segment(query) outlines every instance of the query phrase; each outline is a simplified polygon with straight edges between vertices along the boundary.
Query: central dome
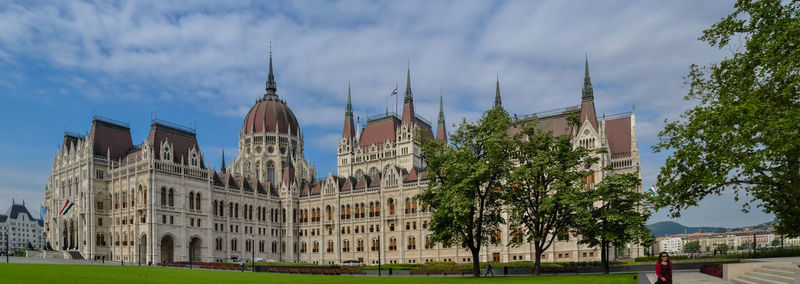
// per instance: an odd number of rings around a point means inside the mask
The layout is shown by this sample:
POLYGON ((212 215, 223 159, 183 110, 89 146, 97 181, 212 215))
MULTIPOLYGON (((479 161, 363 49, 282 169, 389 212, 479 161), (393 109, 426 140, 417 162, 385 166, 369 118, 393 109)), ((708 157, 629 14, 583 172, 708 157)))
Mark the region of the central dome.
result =
POLYGON ((276 84, 274 79, 272 63, 272 55, 270 50, 269 69, 266 87, 266 92, 262 98, 257 101, 247 114, 241 131, 246 135, 265 132, 272 133, 288 134, 294 136, 299 136, 299 126, 296 117, 286 103, 277 96, 276 91, 276 84))
POLYGON ((261 99, 257 101, 247 114, 241 131, 246 135, 265 132, 274 133, 286 134, 298 136, 299 130, 299 126, 296 117, 286 103, 277 96, 268 94, 261 99))

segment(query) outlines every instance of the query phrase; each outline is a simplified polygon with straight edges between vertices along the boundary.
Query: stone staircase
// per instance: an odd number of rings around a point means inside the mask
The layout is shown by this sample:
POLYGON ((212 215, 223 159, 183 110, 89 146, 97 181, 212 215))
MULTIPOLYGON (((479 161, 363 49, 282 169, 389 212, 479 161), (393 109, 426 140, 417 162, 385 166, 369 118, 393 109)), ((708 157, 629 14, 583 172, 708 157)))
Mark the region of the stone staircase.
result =
POLYGON ((733 283, 744 284, 795 284, 795 279, 800 273, 800 269, 796 264, 784 263, 771 263, 762 266, 742 276, 732 280, 733 283))
POLYGON ((68 252, 71 258, 74 259, 79 260, 83 260, 84 258, 80 252, 76 251, 70 251, 68 252))

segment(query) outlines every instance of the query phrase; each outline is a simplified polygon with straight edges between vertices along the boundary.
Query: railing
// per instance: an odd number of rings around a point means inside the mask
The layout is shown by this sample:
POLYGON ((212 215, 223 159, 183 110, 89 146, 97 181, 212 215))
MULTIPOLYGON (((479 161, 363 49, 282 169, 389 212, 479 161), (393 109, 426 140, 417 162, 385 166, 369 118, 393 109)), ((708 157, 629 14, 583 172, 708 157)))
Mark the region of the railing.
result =
POLYGON ((545 117, 561 114, 566 112, 578 110, 580 109, 580 105, 575 105, 577 106, 572 106, 561 108, 547 110, 530 114, 526 114, 522 116, 523 119, 545 117))
POLYGON ((389 117, 393 117, 397 119, 400 119, 397 113, 391 111, 389 112, 385 112, 380 114, 372 115, 367 116, 367 121, 369 124, 369 122, 385 118, 389 117))

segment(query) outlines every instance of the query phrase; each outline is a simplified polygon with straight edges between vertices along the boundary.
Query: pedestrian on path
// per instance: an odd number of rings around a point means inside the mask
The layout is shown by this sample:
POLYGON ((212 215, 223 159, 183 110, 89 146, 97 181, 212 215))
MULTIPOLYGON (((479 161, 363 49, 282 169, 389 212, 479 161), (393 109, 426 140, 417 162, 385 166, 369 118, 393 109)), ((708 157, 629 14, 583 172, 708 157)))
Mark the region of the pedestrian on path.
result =
POLYGON ((669 259, 669 255, 666 251, 659 254, 659 259, 656 265, 656 272, 657 278, 656 284, 672 284, 672 264, 669 259))
POLYGON ((490 273, 491 273, 492 277, 494 277, 494 274, 492 270, 491 262, 487 263, 487 270, 485 275, 487 278, 490 273))

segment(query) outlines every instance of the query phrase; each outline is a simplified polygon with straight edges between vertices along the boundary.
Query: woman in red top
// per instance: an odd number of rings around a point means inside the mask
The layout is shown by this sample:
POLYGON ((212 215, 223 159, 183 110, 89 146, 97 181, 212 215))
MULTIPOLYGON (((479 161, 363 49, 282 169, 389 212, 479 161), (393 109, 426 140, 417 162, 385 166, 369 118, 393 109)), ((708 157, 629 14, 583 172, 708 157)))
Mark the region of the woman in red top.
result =
POLYGON ((669 256, 667 252, 662 252, 659 256, 659 260, 656 265, 656 274, 658 278, 655 284, 672 284, 672 264, 670 260, 669 261, 669 256))

